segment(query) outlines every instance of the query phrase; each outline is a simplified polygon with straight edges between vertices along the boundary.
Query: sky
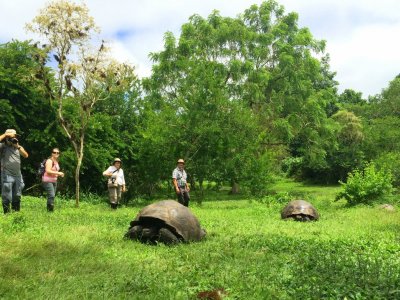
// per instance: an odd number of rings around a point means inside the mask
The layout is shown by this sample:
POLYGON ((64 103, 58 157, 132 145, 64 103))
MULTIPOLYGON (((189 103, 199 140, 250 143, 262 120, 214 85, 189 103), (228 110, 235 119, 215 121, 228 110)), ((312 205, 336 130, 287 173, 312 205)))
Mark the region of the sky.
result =
MULTIPOLYGON (((278 3, 284 6, 286 12, 298 12, 300 27, 308 27, 315 38, 327 42, 326 52, 330 55, 331 71, 337 72, 335 78, 339 83, 339 93, 348 88, 361 92, 364 98, 380 93, 400 71, 400 0, 278 0, 278 3)), ((165 32, 170 31, 179 37, 181 25, 187 22, 191 15, 196 14, 206 17, 214 10, 218 10, 222 16, 235 17, 253 4, 259 4, 263 1, 253 0, 102 0, 86 0, 90 14, 101 29, 101 37, 110 42, 113 56, 121 61, 134 64, 140 77, 150 76, 152 64, 148 57, 149 53, 163 50, 163 39, 165 32)), ((25 31, 25 24, 31 21, 48 2, 47 0, 0 0, 0 43, 5 43, 13 39, 24 40, 33 38, 32 34, 25 31)))

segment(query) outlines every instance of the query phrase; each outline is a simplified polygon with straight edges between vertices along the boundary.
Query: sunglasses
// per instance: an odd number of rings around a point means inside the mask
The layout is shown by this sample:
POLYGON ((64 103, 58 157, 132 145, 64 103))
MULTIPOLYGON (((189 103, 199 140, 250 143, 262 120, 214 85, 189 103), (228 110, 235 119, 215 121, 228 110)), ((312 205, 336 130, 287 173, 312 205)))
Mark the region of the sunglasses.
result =
POLYGON ((60 152, 54 151, 51 153, 56 154, 60 154, 60 152))

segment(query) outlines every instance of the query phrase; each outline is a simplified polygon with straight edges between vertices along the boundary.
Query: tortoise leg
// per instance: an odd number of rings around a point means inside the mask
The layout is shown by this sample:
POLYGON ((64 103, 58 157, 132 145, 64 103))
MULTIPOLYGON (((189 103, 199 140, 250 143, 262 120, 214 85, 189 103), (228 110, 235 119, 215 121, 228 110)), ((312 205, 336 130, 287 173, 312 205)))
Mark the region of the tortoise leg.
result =
POLYGON ((177 238, 175 234, 172 233, 169 229, 165 228, 160 228, 159 233, 158 241, 168 245, 175 244, 179 243, 179 239, 177 238))
POLYGON ((139 240, 142 234, 142 230, 143 230, 142 226, 138 225, 131 227, 128 231, 124 237, 136 240, 135 239, 139 240))

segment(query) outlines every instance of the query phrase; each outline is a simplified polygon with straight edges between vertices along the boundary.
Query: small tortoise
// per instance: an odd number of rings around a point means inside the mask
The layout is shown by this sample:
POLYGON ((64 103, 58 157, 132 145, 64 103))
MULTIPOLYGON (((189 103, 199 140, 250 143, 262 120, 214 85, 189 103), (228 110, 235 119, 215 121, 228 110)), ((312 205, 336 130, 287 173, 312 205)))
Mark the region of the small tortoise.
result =
POLYGON ((281 213, 281 218, 283 219, 292 218, 297 221, 315 221, 319 219, 319 215, 317 211, 309 202, 302 200, 296 200, 289 202, 283 209, 281 213))
POLYGON ((127 233, 126 232, 125 237, 147 243, 153 244, 160 242, 167 244, 175 244, 181 242, 200 241, 207 233, 201 228, 198 220, 191 212, 188 208, 173 200, 164 200, 147 206, 142 209, 131 223, 127 233))

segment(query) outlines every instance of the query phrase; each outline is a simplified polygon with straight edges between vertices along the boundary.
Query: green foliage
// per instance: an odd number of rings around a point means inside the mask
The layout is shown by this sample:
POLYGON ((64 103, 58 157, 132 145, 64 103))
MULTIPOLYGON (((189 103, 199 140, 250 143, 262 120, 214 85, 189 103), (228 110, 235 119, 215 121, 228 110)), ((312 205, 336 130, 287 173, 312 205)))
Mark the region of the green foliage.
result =
POLYGON ((356 168, 362 166, 364 159, 364 153, 362 150, 362 143, 364 139, 363 127, 360 119, 354 113, 344 110, 340 110, 331 117, 336 123, 335 126, 335 141, 334 146, 328 152, 328 156, 327 160, 329 165, 329 171, 333 176, 332 181, 344 180, 349 172, 356 168))
MULTIPOLYGON (((194 14, 182 25, 180 35, 176 37, 170 32, 165 33, 164 50, 150 55, 154 63, 151 76, 140 81, 123 65, 117 65, 121 73, 117 77, 112 70, 116 65, 96 67, 91 53, 81 59, 71 53, 86 42, 95 28, 92 18, 76 19, 82 12, 84 17, 88 12, 86 7, 63 1, 50 6, 52 12, 37 19, 45 35, 52 30, 66 34, 66 30, 57 31, 56 26, 73 26, 69 42, 61 38, 55 45, 61 53, 48 53, 49 47, 43 48, 29 42, 13 41, 0 46, 0 130, 13 127, 20 133, 23 146, 28 150, 30 157, 23 161, 23 174, 28 188, 37 182, 35 171, 39 162, 48 155, 51 147, 58 147, 62 150, 61 165, 66 176, 60 183, 60 191, 70 195, 74 188, 74 169, 77 165, 77 147, 82 141, 82 164, 80 181, 84 192, 102 195, 106 189, 102 173, 116 155, 122 158, 128 186, 128 197, 150 199, 158 194, 169 195, 170 179, 177 157, 185 158, 192 187, 202 195, 204 182, 214 182, 217 188, 225 184, 240 188, 243 193, 261 197, 268 195, 273 177, 283 172, 298 179, 330 183, 345 179, 348 173, 369 161, 376 161, 377 169, 391 170, 395 186, 399 185, 398 158, 400 151, 399 110, 400 80, 397 75, 380 94, 364 100, 359 92, 349 89, 338 95, 334 72, 330 71, 329 56, 325 51, 325 42, 316 40, 308 29, 299 27, 297 13, 287 13, 278 2, 270 0, 250 7, 237 17, 226 17, 214 10, 207 18, 194 14), (71 134, 68 143, 56 115, 57 95, 63 96, 62 112, 71 134), (75 12, 72 24, 63 23, 53 13, 64 13, 66 7, 75 12), (46 66, 48 54, 56 54, 58 63, 52 74, 46 66), (96 104, 90 102, 95 94, 96 104), (65 9, 53 10, 59 6, 65 9), (86 81, 91 85, 80 84, 86 81)), ((107 48, 102 43, 97 52, 102 56, 107 48)))
MULTIPOLYGON (((328 57, 319 60, 314 54, 324 54, 324 42, 315 40, 307 28, 299 28, 297 13, 284 13, 284 8, 275 1, 266 1, 259 6, 253 5, 237 18, 222 17, 216 10, 206 19, 194 14, 186 24, 182 25, 182 32, 178 40, 171 32, 165 35, 164 51, 150 54, 155 63, 152 76, 143 82, 150 106, 154 113, 151 124, 147 125, 142 134, 152 140, 156 149, 173 158, 181 155, 190 161, 193 175, 200 184, 203 180, 224 181, 246 185, 252 192, 260 192, 270 180, 268 174, 274 171, 272 160, 281 155, 285 150, 294 156, 302 158, 303 168, 323 170, 326 166, 326 151, 332 146, 329 142, 333 133, 327 114, 327 107, 335 100, 336 83, 333 79, 333 73, 329 72, 328 57), (166 136, 173 136, 174 146, 165 141, 166 136)), ((153 150, 145 146, 145 151, 153 150)))
POLYGON ((305 192, 300 192, 287 191, 283 192, 277 192, 257 199, 258 202, 269 205, 282 205, 282 207, 288 203, 289 202, 295 199, 308 199, 308 201, 311 201, 310 197, 311 197, 309 193, 305 192))
POLYGON ((362 94, 361 92, 357 92, 351 89, 345 89, 339 96, 338 101, 339 103, 344 104, 359 104, 361 105, 367 102, 362 98, 362 94))
MULTIPOLYGON (((4 132, 8 128, 15 128, 20 136, 19 138, 20 142, 29 153, 29 159, 22 159, 22 166, 25 183, 27 187, 31 186, 37 182, 36 170, 39 164, 44 158, 49 156, 52 147, 59 147, 63 149, 64 143, 62 143, 63 138, 57 125, 54 109, 49 104, 49 99, 42 86, 39 77, 40 70, 46 73, 49 71, 46 68, 42 70, 42 66, 38 60, 43 51, 29 41, 19 41, 15 40, 1 45, 0 47, 0 132, 4 132)), ((51 74, 47 74, 51 80, 51 74)))
POLYGON ((392 180, 392 174, 385 169, 377 170, 374 164, 370 163, 363 170, 355 169, 351 174, 350 172, 346 183, 341 182, 343 189, 336 197, 336 201, 342 198, 346 199, 349 205, 368 204, 382 200, 383 198, 391 195, 393 191, 392 180))
POLYGON ((384 153, 378 157, 374 160, 374 164, 375 164, 377 169, 383 171, 390 172, 392 175, 393 184, 396 188, 400 187, 400 152, 386 152, 388 153, 384 153))
POLYGON ((389 84, 387 88, 383 90, 382 95, 383 101, 382 99, 381 105, 382 103, 382 109, 385 114, 386 115, 390 115, 398 117, 400 117, 400 77, 396 76, 389 84))
POLYGON ((363 144, 363 149, 368 159, 373 159, 378 157, 385 153, 390 152, 400 152, 400 131, 398 130, 400 125, 400 118, 395 116, 390 116, 390 115, 364 121, 365 133, 365 140, 363 144))
POLYGON ((353 105, 348 107, 347 109, 352 111, 363 120, 363 124, 364 140, 362 144, 362 150, 365 154, 367 160, 373 160, 384 155, 388 152, 394 153, 396 152, 400 152, 400 132, 398 129, 400 125, 400 80, 397 76, 389 84, 387 88, 383 89, 382 93, 370 98, 367 103, 360 105, 353 105))

